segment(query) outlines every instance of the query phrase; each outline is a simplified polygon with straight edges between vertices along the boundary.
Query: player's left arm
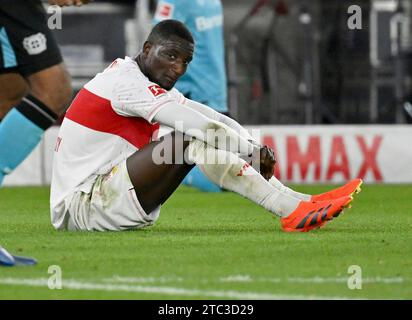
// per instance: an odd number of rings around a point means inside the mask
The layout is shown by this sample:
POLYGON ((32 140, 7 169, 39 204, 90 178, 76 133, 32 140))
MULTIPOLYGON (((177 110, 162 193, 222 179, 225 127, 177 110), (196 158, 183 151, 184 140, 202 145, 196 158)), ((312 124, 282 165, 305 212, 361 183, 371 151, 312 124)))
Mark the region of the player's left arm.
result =
POLYGON ((186 98, 183 103, 184 105, 201 113, 207 117, 213 120, 224 123, 226 125, 236 131, 239 135, 248 140, 255 145, 260 146, 260 144, 249 134, 247 130, 236 121, 227 116, 222 114, 207 106, 203 104, 186 98))
POLYGON ((167 105, 157 111, 153 118, 153 120, 167 126, 200 140, 218 149, 229 151, 235 153, 239 153, 244 156, 251 156, 260 150, 246 139, 242 137, 234 130, 223 123, 213 120, 194 110, 175 101, 167 102, 167 105), (221 138, 217 138, 219 134, 221 138))
POLYGON ((48 3, 51 5, 57 5, 62 7, 65 6, 70 6, 74 5, 76 6, 80 6, 84 4, 87 4, 94 0, 48 0, 48 3))
MULTIPOLYGON (((274 172, 274 167, 276 163, 275 155, 273 150, 267 146, 263 146, 254 139, 243 126, 233 119, 216 111, 208 106, 192 100, 185 98, 183 104, 184 105, 196 111, 213 120, 224 124, 235 131, 242 137, 250 142, 258 148, 260 148, 259 160, 260 164, 260 172, 265 179, 268 180, 273 176, 274 172)), ((244 159, 247 161, 257 161, 254 159, 244 159)))

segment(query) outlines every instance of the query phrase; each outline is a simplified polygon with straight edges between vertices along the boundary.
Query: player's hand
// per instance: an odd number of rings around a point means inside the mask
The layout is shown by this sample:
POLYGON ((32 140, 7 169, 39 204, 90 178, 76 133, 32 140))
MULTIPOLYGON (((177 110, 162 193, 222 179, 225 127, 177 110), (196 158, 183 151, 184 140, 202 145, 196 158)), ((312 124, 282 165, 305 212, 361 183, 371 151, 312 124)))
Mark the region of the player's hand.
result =
POLYGON ((65 6, 71 6, 73 5, 80 6, 84 4, 86 4, 94 0, 48 0, 48 3, 51 5, 57 5, 62 7, 65 6))
POLYGON ((272 149, 266 146, 262 146, 260 150, 260 172, 263 177, 267 180, 269 180, 274 174, 274 167, 276 163, 276 160, 274 152, 272 149))

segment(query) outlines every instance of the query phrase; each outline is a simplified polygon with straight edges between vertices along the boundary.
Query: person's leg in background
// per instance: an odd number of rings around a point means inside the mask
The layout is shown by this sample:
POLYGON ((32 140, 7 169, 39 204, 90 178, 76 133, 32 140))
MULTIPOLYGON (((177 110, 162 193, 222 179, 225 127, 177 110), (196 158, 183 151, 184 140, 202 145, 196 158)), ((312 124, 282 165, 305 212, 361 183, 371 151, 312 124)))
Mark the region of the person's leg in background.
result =
POLYGON ((8 73, 0 75, 0 117, 2 120, 0 123, 0 185, 6 175, 12 172, 32 151, 37 146, 41 139, 45 130, 51 126, 57 119, 59 114, 63 111, 70 101, 72 93, 70 78, 63 64, 60 63, 51 67, 32 74, 25 79, 20 75, 16 73, 8 73))
POLYGON ((195 166, 186 176, 183 181, 182 184, 188 186, 193 187, 205 192, 221 192, 222 190, 219 186, 215 184, 207 177, 205 175, 199 168, 198 166, 195 166))

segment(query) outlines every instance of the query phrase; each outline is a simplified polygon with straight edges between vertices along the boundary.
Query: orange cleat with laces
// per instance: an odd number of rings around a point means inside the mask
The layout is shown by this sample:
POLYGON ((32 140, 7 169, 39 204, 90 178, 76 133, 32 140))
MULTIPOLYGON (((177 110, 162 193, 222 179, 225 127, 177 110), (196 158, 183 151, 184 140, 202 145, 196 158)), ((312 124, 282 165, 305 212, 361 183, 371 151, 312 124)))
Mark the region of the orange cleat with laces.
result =
POLYGON ((284 232, 306 232, 321 227, 326 223, 334 218, 338 217, 342 213, 343 209, 348 207, 353 200, 352 196, 346 196, 339 198, 326 201, 301 201, 298 207, 288 216, 284 218, 281 218, 281 225, 284 232))

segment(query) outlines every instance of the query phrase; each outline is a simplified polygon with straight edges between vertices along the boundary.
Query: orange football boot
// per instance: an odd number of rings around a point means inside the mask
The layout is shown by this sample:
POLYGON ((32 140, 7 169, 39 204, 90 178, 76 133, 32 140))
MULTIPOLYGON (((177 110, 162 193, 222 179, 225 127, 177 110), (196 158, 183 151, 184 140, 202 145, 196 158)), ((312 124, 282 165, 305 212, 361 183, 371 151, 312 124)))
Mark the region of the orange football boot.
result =
POLYGON ((339 198, 345 196, 353 196, 356 192, 356 194, 360 192, 361 190, 361 186, 363 182, 362 179, 353 179, 346 184, 340 187, 324 193, 312 196, 311 201, 325 201, 339 198))
POLYGON ((351 196, 345 196, 340 198, 327 201, 308 201, 310 202, 301 201, 299 205, 289 216, 280 219, 283 231, 288 232, 306 232, 322 226, 327 222, 338 216, 342 213, 343 209, 349 206, 353 199, 351 196))

